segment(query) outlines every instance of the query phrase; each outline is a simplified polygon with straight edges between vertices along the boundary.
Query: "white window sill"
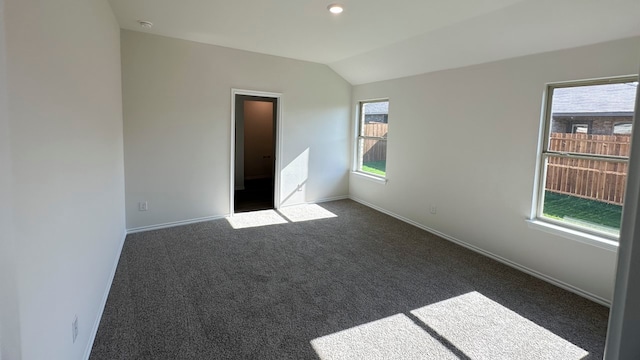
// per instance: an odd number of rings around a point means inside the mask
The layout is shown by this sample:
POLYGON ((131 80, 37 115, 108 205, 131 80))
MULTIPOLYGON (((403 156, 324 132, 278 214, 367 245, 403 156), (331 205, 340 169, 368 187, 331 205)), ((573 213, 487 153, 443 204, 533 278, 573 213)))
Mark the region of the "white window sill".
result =
POLYGON ((537 219, 527 219, 528 226, 531 228, 543 231, 555 235, 586 244, 601 248, 608 251, 617 252, 618 248, 618 242, 614 240, 596 235, 583 232, 565 227, 547 222, 537 219))
POLYGON ((388 180, 385 178, 367 174, 362 172, 354 171, 350 173, 356 176, 373 182, 381 184, 386 184, 388 180))

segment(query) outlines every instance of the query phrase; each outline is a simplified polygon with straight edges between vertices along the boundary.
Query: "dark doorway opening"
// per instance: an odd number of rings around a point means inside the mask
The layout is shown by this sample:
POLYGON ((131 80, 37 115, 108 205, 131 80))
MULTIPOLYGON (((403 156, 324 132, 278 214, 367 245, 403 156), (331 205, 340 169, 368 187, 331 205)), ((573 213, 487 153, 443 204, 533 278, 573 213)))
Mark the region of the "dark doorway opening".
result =
POLYGON ((275 183, 276 126, 278 99, 274 98, 244 95, 235 95, 235 166, 234 189, 234 212, 243 212, 270 209, 274 209, 275 183))

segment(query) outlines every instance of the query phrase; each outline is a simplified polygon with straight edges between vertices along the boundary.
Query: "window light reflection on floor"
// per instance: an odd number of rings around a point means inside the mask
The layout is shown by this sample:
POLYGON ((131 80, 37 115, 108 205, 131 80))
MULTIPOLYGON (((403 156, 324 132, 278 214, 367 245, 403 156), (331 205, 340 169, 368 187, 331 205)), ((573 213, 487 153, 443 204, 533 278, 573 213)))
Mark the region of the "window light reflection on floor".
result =
POLYGON ((316 204, 305 204, 303 205, 291 206, 279 209, 279 213, 292 222, 299 222, 324 219, 338 217, 333 213, 316 204))
POLYGON ((477 292, 471 292, 411 311, 407 315, 399 314, 341 331, 312 340, 311 344, 321 360, 362 358, 371 359, 460 359, 458 358, 477 360, 492 359, 552 359, 577 360, 585 358, 589 353, 583 349, 477 292))
POLYGON ((239 213, 227 218, 227 220, 234 229, 240 229, 258 227, 270 225, 285 224, 289 222, 281 216, 274 210, 261 210, 263 211, 258 211, 239 213))
POLYGON ((458 360, 457 356, 425 331, 406 315, 402 314, 398 314, 364 324, 342 331, 312 340, 311 344, 321 360, 376 359, 429 359, 458 360))
POLYGON ((579 360, 586 356, 588 352, 509 309, 477 292, 472 292, 443 301, 411 311, 411 313, 472 359, 518 359, 522 358, 537 359, 554 359, 579 360))
POLYGON ((291 206, 282 208, 278 210, 265 210, 249 212, 237 213, 226 219, 234 229, 240 229, 257 227, 282 224, 324 219, 337 217, 338 216, 316 204, 305 204, 303 205, 291 206))

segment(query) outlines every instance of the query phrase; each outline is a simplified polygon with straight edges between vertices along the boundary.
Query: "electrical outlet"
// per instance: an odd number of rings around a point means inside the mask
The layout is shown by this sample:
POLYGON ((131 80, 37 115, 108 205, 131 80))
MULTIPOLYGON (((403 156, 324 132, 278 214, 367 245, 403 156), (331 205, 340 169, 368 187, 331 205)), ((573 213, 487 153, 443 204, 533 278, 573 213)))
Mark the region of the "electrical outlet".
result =
POLYGON ((432 214, 436 214, 437 212, 437 207, 434 205, 433 204, 430 208, 430 213, 432 214))
POLYGON ((76 314, 72 323, 72 340, 74 344, 76 340, 78 335, 78 318, 76 314))
POLYGON ((147 211, 148 209, 148 202, 146 201, 142 202, 139 202, 139 211, 147 211))

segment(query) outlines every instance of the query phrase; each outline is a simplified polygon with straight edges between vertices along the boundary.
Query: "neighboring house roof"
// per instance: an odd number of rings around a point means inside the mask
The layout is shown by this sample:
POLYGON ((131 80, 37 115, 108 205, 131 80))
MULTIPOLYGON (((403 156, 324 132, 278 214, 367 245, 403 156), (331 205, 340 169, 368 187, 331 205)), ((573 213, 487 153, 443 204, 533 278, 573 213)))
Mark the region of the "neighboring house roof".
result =
POLYGON ((596 113, 633 113, 635 105, 635 97, 638 86, 638 82, 626 83, 586 86, 562 88, 556 88, 553 93, 552 112, 554 114, 562 113, 573 114, 596 113))
POLYGON ((389 103, 386 101, 384 102, 379 102, 365 103, 364 110, 365 115, 387 114, 388 114, 388 107, 389 103))

